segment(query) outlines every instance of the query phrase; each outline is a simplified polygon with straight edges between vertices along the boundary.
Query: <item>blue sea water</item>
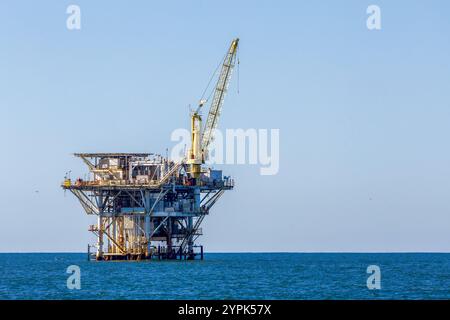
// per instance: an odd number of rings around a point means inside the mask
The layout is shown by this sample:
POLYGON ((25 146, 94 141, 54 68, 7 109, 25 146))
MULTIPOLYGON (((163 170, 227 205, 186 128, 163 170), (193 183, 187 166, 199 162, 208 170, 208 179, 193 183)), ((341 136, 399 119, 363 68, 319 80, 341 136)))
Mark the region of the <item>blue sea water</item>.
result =
POLYGON ((153 261, 131 262, 87 262, 86 254, 68 253, 43 253, 39 254, 3 253, 0 257, 0 299, 450 299, 450 254, 419 253, 403 254, 291 253, 206 253, 204 261, 153 261), (368 265, 379 265, 381 272, 381 290, 368 290, 366 283, 369 276, 366 272, 368 265), (81 290, 67 289, 67 279, 70 275, 65 272, 70 265, 78 265, 81 271, 81 290))

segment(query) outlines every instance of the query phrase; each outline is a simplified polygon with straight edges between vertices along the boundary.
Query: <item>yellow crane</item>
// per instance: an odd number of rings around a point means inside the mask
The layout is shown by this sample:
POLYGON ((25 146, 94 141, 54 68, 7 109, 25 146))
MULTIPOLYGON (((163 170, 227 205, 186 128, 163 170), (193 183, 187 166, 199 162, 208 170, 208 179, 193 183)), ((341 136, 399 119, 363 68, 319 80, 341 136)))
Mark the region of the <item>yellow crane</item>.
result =
POLYGON ((201 170, 201 165, 205 163, 205 159, 208 153, 208 148, 214 137, 214 131, 217 127, 218 122, 226 93, 235 63, 239 39, 235 38, 232 42, 223 61, 220 74, 217 82, 205 126, 206 127, 202 128, 202 118, 200 114, 200 110, 207 101, 202 99, 199 104, 197 109, 191 114, 191 147, 188 154, 187 164, 189 164, 189 170, 192 177, 197 178, 200 176, 201 170))

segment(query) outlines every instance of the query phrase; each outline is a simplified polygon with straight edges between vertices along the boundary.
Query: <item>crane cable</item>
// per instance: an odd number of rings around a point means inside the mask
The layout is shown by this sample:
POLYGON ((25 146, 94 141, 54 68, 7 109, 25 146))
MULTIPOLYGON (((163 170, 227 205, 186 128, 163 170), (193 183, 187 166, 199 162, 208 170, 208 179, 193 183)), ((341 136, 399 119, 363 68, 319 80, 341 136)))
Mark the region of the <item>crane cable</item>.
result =
POLYGON ((239 83, 240 67, 240 55, 239 57, 240 52, 239 45, 237 48, 237 92, 239 95, 240 81, 239 83))
MULTIPOLYGON (((217 73, 219 69, 223 64, 227 56, 228 52, 227 52, 217 66, 210 79, 205 89, 202 94, 200 101, 202 101, 204 98, 206 93, 217 73)), ((206 101, 207 102, 209 101, 214 91, 215 90, 211 90, 206 101)))

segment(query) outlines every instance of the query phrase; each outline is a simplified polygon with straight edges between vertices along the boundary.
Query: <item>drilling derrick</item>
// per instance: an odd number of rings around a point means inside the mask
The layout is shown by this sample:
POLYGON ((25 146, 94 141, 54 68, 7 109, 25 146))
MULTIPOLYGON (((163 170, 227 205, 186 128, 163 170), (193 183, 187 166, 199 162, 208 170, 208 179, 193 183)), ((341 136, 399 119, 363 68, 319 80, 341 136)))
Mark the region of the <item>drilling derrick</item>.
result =
POLYGON ((234 39, 231 44, 223 61, 221 71, 218 78, 205 127, 202 127, 201 109, 208 101, 202 99, 197 109, 191 115, 191 145, 185 158, 177 162, 157 154, 147 153, 75 153, 89 168, 89 178, 85 180, 79 178, 73 181, 67 176, 62 184, 62 188, 71 192, 79 201, 86 213, 97 218, 96 224, 89 226, 89 230, 95 235, 97 240, 95 245, 88 245, 89 259, 104 260, 181 259, 195 259, 198 255, 203 260, 203 246, 194 244, 202 232, 201 223, 210 210, 225 191, 233 189, 234 181, 230 177, 222 176, 222 170, 213 170, 205 165, 209 145, 213 139, 236 57, 238 39, 234 39), (96 248, 95 253, 90 251, 91 246, 96 248))

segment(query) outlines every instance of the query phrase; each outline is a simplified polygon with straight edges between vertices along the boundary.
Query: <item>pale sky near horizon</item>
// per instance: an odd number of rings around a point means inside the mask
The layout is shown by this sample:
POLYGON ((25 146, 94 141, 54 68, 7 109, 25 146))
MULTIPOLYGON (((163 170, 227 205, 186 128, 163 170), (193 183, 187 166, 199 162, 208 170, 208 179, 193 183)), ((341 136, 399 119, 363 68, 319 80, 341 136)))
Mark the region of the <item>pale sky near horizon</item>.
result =
POLYGON ((379 251, 450 251, 450 52, 450 3, 446 1, 201 1, 13 1, 0 1, 0 166, 3 170, 0 188, 0 252, 73 251, 85 252, 87 243, 94 241, 87 228, 95 219, 87 216, 74 196, 59 187, 65 173, 72 169, 72 177, 85 175, 86 169, 80 160, 70 156, 74 152, 154 152, 164 154, 167 147, 171 147, 170 134, 175 129, 189 126, 188 104, 195 105, 218 62, 234 37, 240 37, 239 95, 235 71, 219 125, 220 129, 233 128, 280 129, 280 170, 276 176, 260 176, 258 165, 223 165, 224 174, 235 177, 237 187, 223 196, 205 220, 200 241, 207 251, 235 252, 240 251, 379 251), (81 7, 81 30, 69 31, 66 27, 66 7, 75 3, 81 7), (382 30, 368 31, 366 8, 372 4, 380 5, 382 30))

